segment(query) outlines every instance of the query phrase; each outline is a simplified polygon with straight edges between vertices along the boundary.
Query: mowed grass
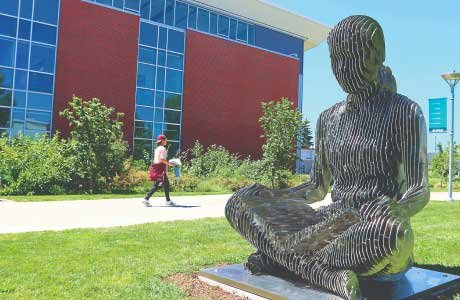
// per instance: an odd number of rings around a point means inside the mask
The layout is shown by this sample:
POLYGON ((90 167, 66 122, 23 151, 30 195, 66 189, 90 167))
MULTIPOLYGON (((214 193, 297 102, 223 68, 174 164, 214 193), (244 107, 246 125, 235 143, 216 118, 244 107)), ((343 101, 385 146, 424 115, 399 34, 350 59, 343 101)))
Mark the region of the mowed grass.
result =
MULTIPOLYGON (((243 262, 253 250, 246 241, 239 237, 224 219, 206 219, 195 221, 160 223, 120 228, 75 230, 67 231, 0 235, 0 299, 187 299, 186 295, 177 287, 163 282, 161 278, 176 273, 192 273, 208 266, 243 262)), ((415 260, 417 264, 424 267, 460 274, 460 203, 432 203, 412 220, 416 238, 415 260)))
MULTIPOLYGON (((0 196, 0 199, 10 200, 18 202, 29 202, 52 201, 61 201, 84 200, 93 200, 116 199, 123 199, 142 198, 146 196, 147 190, 146 193, 140 194, 87 194, 65 195, 45 195, 23 196, 0 196)), ((227 194, 230 192, 172 192, 170 197, 181 196, 189 196, 210 195, 223 194, 227 194)), ((152 197, 164 197, 164 191, 159 191, 152 197)))

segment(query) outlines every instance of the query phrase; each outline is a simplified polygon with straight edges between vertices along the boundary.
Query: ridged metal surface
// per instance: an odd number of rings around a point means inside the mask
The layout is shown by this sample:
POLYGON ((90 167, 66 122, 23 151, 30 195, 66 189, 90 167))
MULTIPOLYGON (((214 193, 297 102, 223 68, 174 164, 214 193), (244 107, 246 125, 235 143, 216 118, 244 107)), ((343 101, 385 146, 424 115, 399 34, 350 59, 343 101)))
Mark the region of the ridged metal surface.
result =
POLYGON ((328 38, 333 70, 339 83, 348 94, 347 99, 333 106, 322 113, 317 123, 315 164, 311 181, 292 189, 273 191, 259 185, 250 186, 235 193, 227 204, 226 215, 231 225, 259 251, 250 256, 246 265, 253 273, 268 273, 301 278, 307 283, 329 290, 346 299, 356 299, 360 297, 358 277, 373 277, 388 280, 398 280, 412 264, 413 239, 410 218, 424 207, 430 198, 427 179, 426 127, 422 111, 418 105, 406 97, 396 93, 396 83, 390 69, 384 66, 385 50, 383 31, 376 21, 366 16, 351 16, 341 21, 331 32, 328 38), (322 200, 326 194, 332 183, 332 204, 315 211, 307 204, 322 200))

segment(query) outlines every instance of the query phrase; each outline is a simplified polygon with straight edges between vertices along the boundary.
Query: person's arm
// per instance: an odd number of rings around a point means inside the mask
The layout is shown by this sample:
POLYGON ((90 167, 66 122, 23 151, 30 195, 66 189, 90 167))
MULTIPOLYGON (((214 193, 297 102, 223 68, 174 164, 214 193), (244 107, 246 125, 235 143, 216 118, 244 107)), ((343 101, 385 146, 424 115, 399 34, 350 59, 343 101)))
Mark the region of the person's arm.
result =
POLYGON ((415 103, 411 105, 409 113, 402 117, 406 120, 401 124, 402 128, 402 132, 400 144, 400 150, 402 158, 402 169, 404 172, 405 183, 407 187, 406 192, 402 195, 401 199, 397 200, 394 208, 396 214, 404 218, 409 218, 419 212, 428 202, 430 198, 430 193, 428 181, 427 146, 427 134, 426 123, 422 112, 419 106, 415 103))
POLYGON ((305 198, 309 204, 323 200, 327 194, 332 181, 332 177, 327 163, 324 144, 325 128, 323 122, 323 114, 321 114, 317 122, 316 128, 315 147, 315 155, 313 169, 312 169, 310 181, 288 190, 290 195, 296 197, 296 196, 305 198))

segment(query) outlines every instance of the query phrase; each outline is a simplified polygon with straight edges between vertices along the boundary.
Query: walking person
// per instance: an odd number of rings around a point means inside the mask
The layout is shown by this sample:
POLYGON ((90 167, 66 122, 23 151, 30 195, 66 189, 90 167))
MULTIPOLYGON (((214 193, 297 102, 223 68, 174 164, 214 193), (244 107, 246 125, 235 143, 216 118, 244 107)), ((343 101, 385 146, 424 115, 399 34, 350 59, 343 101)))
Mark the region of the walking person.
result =
POLYGON ((168 162, 167 157, 168 156, 166 147, 167 143, 167 139, 165 135, 162 134, 157 137, 157 146, 154 152, 154 158, 153 163, 150 168, 149 180, 153 181, 153 185, 151 189, 143 200, 143 204, 148 207, 152 206, 149 200, 152 195, 160 188, 163 187, 165 192, 166 200, 166 204, 169 206, 175 206, 175 204, 170 198, 169 191, 170 193, 170 186, 168 176, 168 166, 174 166, 172 163, 168 162))

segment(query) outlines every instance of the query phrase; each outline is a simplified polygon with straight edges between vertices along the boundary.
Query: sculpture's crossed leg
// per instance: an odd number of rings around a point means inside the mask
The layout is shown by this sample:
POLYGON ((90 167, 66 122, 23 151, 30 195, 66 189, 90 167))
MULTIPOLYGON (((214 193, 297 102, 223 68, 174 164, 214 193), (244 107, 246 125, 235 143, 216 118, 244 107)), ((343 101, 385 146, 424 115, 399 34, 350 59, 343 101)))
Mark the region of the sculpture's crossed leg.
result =
POLYGON ((357 276, 390 275, 404 272, 412 262, 413 234, 409 223, 400 221, 390 215, 386 208, 375 204, 364 205, 359 211, 353 212, 360 217, 343 216, 345 209, 336 203, 322 209, 315 215, 321 219, 317 224, 296 232, 287 230, 277 231, 276 220, 270 223, 271 213, 276 214, 275 218, 289 224, 289 220, 301 218, 306 211, 302 211, 300 201, 295 203, 295 208, 284 212, 280 210, 279 203, 286 200, 248 196, 243 189, 234 195, 228 202, 226 210, 227 218, 235 229, 255 247, 259 250, 256 254, 251 255, 246 266, 255 273, 295 274, 311 284, 328 289, 347 299, 359 298, 359 285, 357 276), (262 200, 267 203, 263 212, 257 209, 262 200), (334 224, 348 222, 348 224, 330 229, 334 224), (271 212, 270 206, 274 206, 271 212))

